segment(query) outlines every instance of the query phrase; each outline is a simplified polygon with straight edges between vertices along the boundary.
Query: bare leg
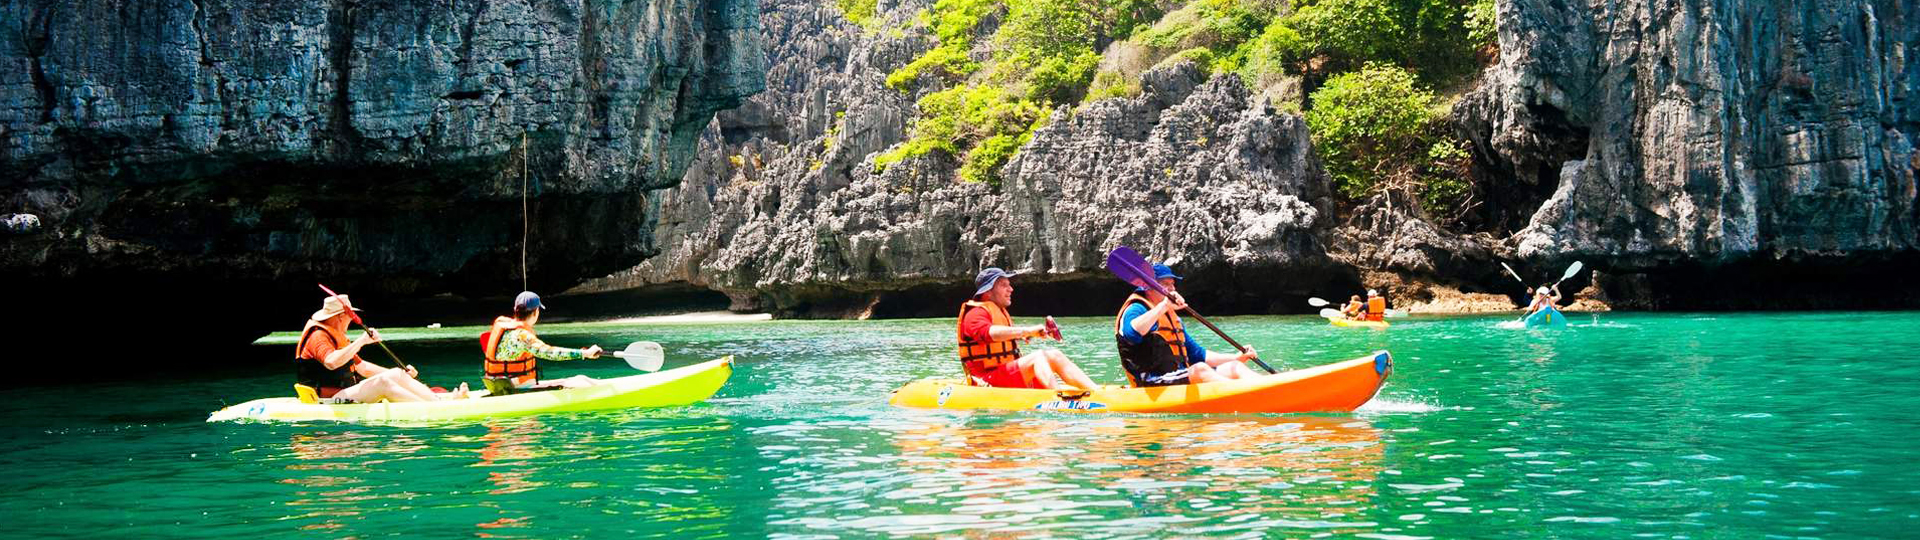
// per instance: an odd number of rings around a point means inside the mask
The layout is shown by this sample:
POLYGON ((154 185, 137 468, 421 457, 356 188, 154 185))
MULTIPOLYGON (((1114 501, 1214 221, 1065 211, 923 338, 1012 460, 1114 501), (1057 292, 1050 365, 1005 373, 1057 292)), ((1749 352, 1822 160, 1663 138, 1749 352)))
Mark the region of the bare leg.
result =
POLYGON ((1258 373, 1253 371, 1247 367, 1245 363, 1240 361, 1235 361, 1222 364, 1215 369, 1228 379, 1244 379, 1258 376, 1258 373))
POLYGON ((1204 362, 1196 362, 1190 366, 1188 379, 1189 383, 1199 383, 1214 382, 1228 380, 1226 376, 1220 373, 1204 362))
POLYGON ((1057 350, 1048 350, 1043 352, 1054 370, 1059 373, 1066 383, 1084 390, 1094 390, 1097 386, 1080 368, 1061 352, 1057 350))
POLYGON ((1028 373, 1034 380, 1038 382, 1040 387, 1050 389, 1056 388, 1055 375, 1043 353, 1033 353, 1017 360, 1022 369, 1028 373))

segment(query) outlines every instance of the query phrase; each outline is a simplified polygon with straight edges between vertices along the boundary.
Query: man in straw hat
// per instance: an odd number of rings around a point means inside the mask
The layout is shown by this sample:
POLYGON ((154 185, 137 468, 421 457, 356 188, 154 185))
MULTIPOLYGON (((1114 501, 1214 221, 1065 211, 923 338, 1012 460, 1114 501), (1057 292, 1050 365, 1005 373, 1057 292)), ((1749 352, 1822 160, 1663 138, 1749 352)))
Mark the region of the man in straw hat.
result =
POLYGON ((977 275, 975 295, 960 308, 958 331, 958 346, 963 368, 972 381, 985 386, 1048 389, 1057 388, 1056 376, 1066 384, 1085 390, 1093 390, 1097 385, 1088 376, 1060 351, 1049 349, 1022 356, 1015 341, 1050 335, 1046 325, 1014 326, 1006 310, 1012 303, 1011 273, 995 267, 988 267, 977 275))
POLYGON ((346 334, 351 317, 347 310, 360 311, 352 306, 346 294, 326 297, 321 309, 313 313, 305 324, 296 347, 295 365, 298 383, 315 389, 318 397, 358 403, 372 403, 384 399, 395 402, 424 401, 467 398, 465 385, 452 394, 437 394, 416 379, 417 371, 409 365, 404 370, 379 367, 359 357, 360 349, 382 340, 377 332, 369 327, 359 339, 348 341, 346 334))

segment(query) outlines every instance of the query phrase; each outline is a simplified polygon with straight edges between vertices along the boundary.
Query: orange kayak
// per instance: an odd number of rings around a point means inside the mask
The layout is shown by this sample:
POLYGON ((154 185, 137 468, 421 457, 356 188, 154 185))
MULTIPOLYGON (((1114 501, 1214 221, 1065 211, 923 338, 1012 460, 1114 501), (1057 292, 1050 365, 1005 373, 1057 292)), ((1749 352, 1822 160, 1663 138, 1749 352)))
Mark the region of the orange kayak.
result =
POLYGON ((1203 413, 1276 413, 1352 411, 1373 398, 1392 371, 1391 355, 1385 350, 1356 359, 1246 379, 1195 384, 1141 388, 1106 386, 1087 392, 973 386, 955 379, 928 378, 909 383, 894 392, 889 403, 902 407, 942 409, 1050 410, 1096 412, 1203 413))

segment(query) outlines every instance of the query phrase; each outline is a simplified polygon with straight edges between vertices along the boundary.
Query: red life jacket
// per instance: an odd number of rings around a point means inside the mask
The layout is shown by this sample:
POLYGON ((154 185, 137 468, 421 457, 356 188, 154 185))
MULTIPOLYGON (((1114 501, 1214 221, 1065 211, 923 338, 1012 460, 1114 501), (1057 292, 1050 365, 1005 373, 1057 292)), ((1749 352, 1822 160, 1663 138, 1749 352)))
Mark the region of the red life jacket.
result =
POLYGON ((1012 326, 1010 316, 998 304, 970 300, 962 304, 959 316, 960 322, 957 326, 958 355, 966 372, 975 377, 981 377, 990 370, 1019 358, 1019 352, 1016 340, 976 342, 964 332, 964 323, 967 310, 971 308, 979 308, 987 310, 993 326, 1012 326))
POLYGON ((329 369, 325 367, 324 358, 309 358, 305 356, 308 342, 317 333, 324 336, 338 349, 344 347, 350 343, 343 334, 336 333, 332 328, 320 323, 309 320, 304 327, 295 348, 296 383, 314 388, 320 398, 329 398, 341 390, 358 383, 360 379, 354 369, 361 360, 357 356, 337 368, 329 369))
POLYGON ((531 327, 514 318, 501 316, 494 321, 489 331, 481 334, 480 339, 483 352, 483 373, 486 378, 511 380, 515 386, 526 386, 537 382, 537 362, 531 351, 523 351, 518 357, 504 360, 496 358, 498 344, 507 332, 514 330, 524 331, 536 338, 531 327))

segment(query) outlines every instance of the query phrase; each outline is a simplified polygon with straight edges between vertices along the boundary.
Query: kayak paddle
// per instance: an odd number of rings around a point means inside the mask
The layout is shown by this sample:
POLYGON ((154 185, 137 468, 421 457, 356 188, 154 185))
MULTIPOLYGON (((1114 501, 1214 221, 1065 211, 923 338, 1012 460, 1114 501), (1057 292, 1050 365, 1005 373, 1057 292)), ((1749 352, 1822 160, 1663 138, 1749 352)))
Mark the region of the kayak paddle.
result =
POLYGON ((1569 267, 1560 279, 1555 282, 1555 286, 1561 282, 1574 276, 1584 267, 1580 261, 1574 261, 1569 267))
POLYGON ((1327 307, 1330 303, 1323 299, 1316 297, 1310 297, 1308 300, 1308 304, 1313 307, 1327 307))
POLYGON ((1513 277, 1524 286, 1527 286, 1527 283, 1509 266, 1505 262, 1500 262, 1501 266, 1513 277))
POLYGON ((1324 308, 1319 311, 1319 315, 1325 318, 1332 319, 1340 319, 1345 318, 1343 313, 1337 310, 1330 308, 1324 308))
MULTIPOLYGON (((358 324, 366 331, 372 331, 372 329, 366 325, 359 315, 345 302, 341 300, 341 304, 347 308, 346 312, 354 323, 358 324)), ((406 364, 398 358, 396 354, 382 340, 377 343, 393 360, 396 364, 402 368, 407 368, 406 364)), ((321 289, 330 296, 338 300, 340 296, 323 284, 318 284, 321 289)))
MULTIPOLYGON (((1109 253, 1107 260, 1108 269, 1121 279, 1138 287, 1149 288, 1169 298, 1173 296, 1166 291, 1153 276, 1150 264, 1134 250, 1125 246, 1118 246, 1109 253)), ((1184 311, 1240 351, 1245 352, 1246 348, 1231 338, 1189 306, 1184 311)), ((1278 372, 1257 357, 1251 358, 1255 363, 1270 373, 1278 372)))
POLYGON ((623 359, 634 369, 649 372, 657 371, 662 367, 664 360, 664 353, 661 345, 654 342, 641 341, 629 344, 624 350, 609 353, 614 356, 623 359))

